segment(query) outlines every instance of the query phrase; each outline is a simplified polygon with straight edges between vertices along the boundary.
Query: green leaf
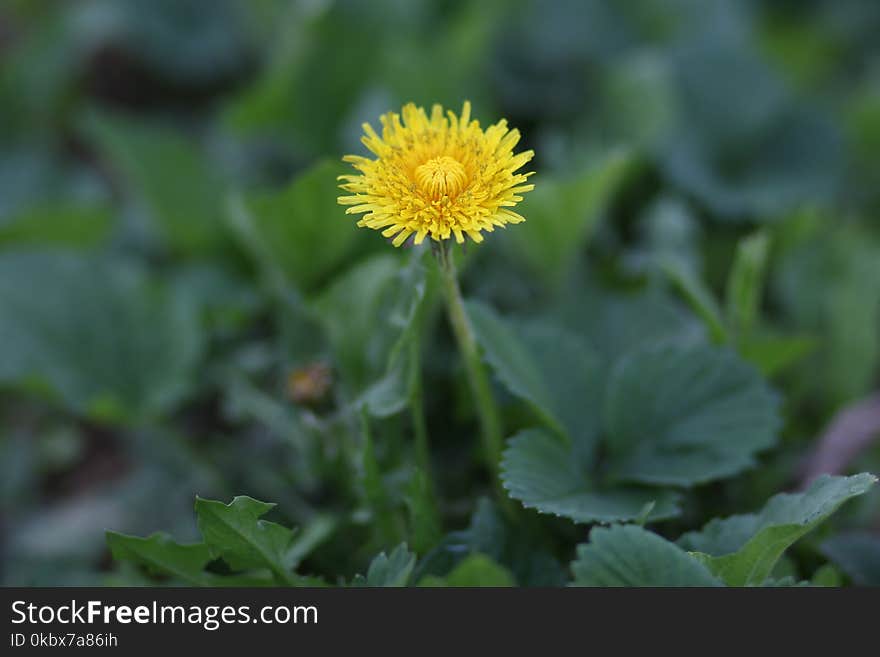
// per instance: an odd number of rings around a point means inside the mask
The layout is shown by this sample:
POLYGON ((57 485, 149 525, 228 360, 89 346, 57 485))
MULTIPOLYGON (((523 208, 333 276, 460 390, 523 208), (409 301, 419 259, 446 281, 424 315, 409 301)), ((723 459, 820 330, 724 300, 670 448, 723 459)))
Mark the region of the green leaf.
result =
POLYGON ((56 244, 75 247, 89 247, 97 245, 108 237, 112 225, 113 217, 108 206, 68 202, 51 202, 32 207, 0 221, 0 246, 31 244, 47 245, 56 244))
POLYGON ((477 553, 484 555, 510 572, 520 587, 545 587, 562 586, 569 580, 566 570, 544 542, 545 536, 536 535, 532 529, 519 523, 509 522, 492 502, 485 498, 479 498, 467 529, 447 534, 436 547, 421 560, 415 579, 421 583, 425 575, 432 575, 442 579, 470 554, 477 553))
POLYGON ((578 303, 571 303, 571 297, 566 296, 557 312, 563 317, 564 325, 576 333, 583 336, 601 357, 605 366, 611 366, 620 358, 632 351, 654 343, 678 341, 683 342, 693 342, 705 340, 702 324, 695 318, 675 299, 661 290, 655 288, 636 294, 612 294, 590 286, 581 286, 570 289, 569 294, 578 298, 578 303))
POLYGON ((534 429, 524 431, 511 438, 502 459, 502 482, 511 497, 540 512, 565 517, 580 523, 621 521, 635 519, 643 513, 646 504, 657 503, 649 515, 651 521, 674 516, 678 513, 676 494, 669 491, 626 486, 614 487, 600 486, 589 474, 569 448, 558 438, 544 430, 534 429))
POLYGON ((727 322, 739 340, 751 334, 757 316, 762 292, 770 245, 769 235, 764 231, 760 231, 741 240, 738 245, 734 262, 727 283, 727 322))
POLYGON ((367 414, 365 409, 361 409, 361 421, 363 440, 361 458, 363 488, 365 501, 372 513, 374 521, 384 541, 391 542, 399 538, 392 506, 377 457, 367 414))
POLYGON ((663 271, 695 312, 703 321, 713 342, 724 345, 728 340, 728 331, 718 303, 713 294, 696 274, 682 266, 680 262, 672 260, 667 260, 661 264, 663 271))
POLYGON ((418 554, 425 554, 440 541, 442 533, 441 521, 429 479, 421 470, 415 469, 407 487, 404 500, 408 511, 410 539, 414 551, 418 554))
POLYGON ((313 312, 323 326, 346 381, 356 390, 364 389, 381 372, 385 372, 388 355, 397 334, 388 330, 388 315, 384 313, 399 272, 399 259, 392 254, 382 254, 362 261, 341 275, 310 304, 313 312))
POLYGON ((354 222, 335 201, 339 193, 336 176, 344 172, 342 165, 325 159, 298 176, 283 190, 250 196, 245 199, 245 214, 237 218, 234 227, 258 261, 265 267, 280 269, 288 282, 304 292, 312 291, 346 260, 360 236, 354 222), (245 227, 238 222, 249 222, 245 227))
POLYGON ((406 544, 401 544, 388 556, 383 552, 376 556, 370 564, 366 577, 357 575, 351 585, 355 586, 378 587, 403 587, 407 586, 416 563, 416 556, 408 551, 406 544))
POLYGON ((766 332, 753 332, 752 334, 738 340, 738 350, 742 357, 753 364, 767 377, 773 376, 791 367, 804 359, 817 349, 817 341, 814 337, 802 336, 778 335, 766 332))
POLYGON ((420 406, 421 378, 421 335, 427 312, 437 281, 431 274, 435 269, 426 267, 424 260, 431 255, 426 251, 416 250, 405 267, 398 271, 399 282, 394 288, 399 291, 398 298, 393 301, 388 312, 388 330, 399 334, 389 353, 387 368, 384 374, 367 388, 358 401, 360 405, 365 404, 371 415, 382 418, 394 415, 410 405, 413 413, 422 412, 414 407, 420 406))
POLYGON ((730 351, 703 345, 670 344, 653 346, 635 352, 617 364, 609 383, 605 403, 605 423, 610 477, 620 481, 689 486, 735 474, 752 465, 754 453, 773 445, 780 422, 777 411, 777 397, 755 371, 730 351))
POLYGON ((837 535, 822 543, 820 551, 849 577, 855 583, 862 586, 880 586, 880 535, 864 532, 854 532, 837 535))
POLYGON ((34 377, 72 411, 103 421, 134 424, 158 418, 173 409, 193 389, 196 368, 203 351, 203 334, 199 318, 199 303, 181 290, 150 278, 144 270, 119 260, 64 252, 10 252, 0 256, 0 381, 19 383, 34 377))
POLYGON ((274 508, 274 504, 261 502, 246 496, 236 496, 229 505, 197 497, 195 505, 199 529, 205 541, 215 555, 221 557, 234 569, 241 570, 256 568, 269 568, 280 584, 293 584, 297 581, 288 568, 290 562, 289 553, 294 536, 293 531, 278 524, 258 519, 274 508))
POLYGON ((831 587, 840 587, 843 583, 843 578, 841 572, 834 566, 830 564, 825 564, 816 570, 810 580, 810 584, 814 586, 831 587))
POLYGON ((391 10, 378 12, 358 5, 343 7, 332 4, 295 3, 286 5, 269 35, 266 64, 243 92, 232 97, 224 113, 227 124, 234 130, 249 136, 261 136, 287 150, 305 151, 308 155, 335 151, 339 129, 365 86, 375 73, 378 58, 363 57, 379 34, 393 37, 388 31, 394 23, 391 10), (316 68, 322 68, 322 75, 314 75, 316 68))
POLYGON ((829 410, 869 393, 876 381, 877 368, 880 363, 880 333, 877 329, 880 310, 880 287, 876 283, 880 278, 880 243, 870 231, 858 229, 829 218, 827 227, 814 239, 793 249, 782 259, 776 286, 776 294, 790 320, 798 329, 818 337, 821 346, 804 365, 804 375, 801 382, 819 406, 829 410))
POLYGON ((731 586, 759 585, 769 577, 779 559, 788 547, 823 521, 847 500, 867 492, 877 480, 873 475, 865 473, 849 477, 821 475, 805 492, 796 494, 779 494, 770 499, 761 512, 711 521, 699 532, 691 532, 681 537, 679 543, 687 549, 701 553, 705 562, 711 570, 731 586))
POLYGON ((545 537, 536 536, 526 527, 508 521, 491 501, 481 497, 472 516, 468 529, 461 533, 469 553, 482 553, 509 570, 520 586, 562 586, 567 580, 567 574, 562 565, 541 540, 545 537))
POLYGON ((106 539, 114 559, 133 563, 143 566, 152 574, 174 577, 190 585, 200 586, 207 584, 207 576, 203 569, 212 559, 211 550, 205 543, 189 544, 180 544, 173 541, 169 535, 159 531, 145 538, 131 536, 107 530, 106 539))
POLYGON ((512 393, 528 402, 545 424, 570 440, 587 461, 592 458, 599 426, 600 388, 599 359, 580 339, 555 325, 533 323, 516 329, 496 315, 487 305, 468 301, 467 311, 486 358, 499 378, 512 393))
POLYGON ((559 283, 568 272, 598 223, 608 202, 624 180, 635 159, 629 152, 614 151, 597 164, 586 169, 569 179, 558 179, 536 176, 534 190, 525 194, 517 210, 527 220, 510 233, 515 248, 536 273, 552 284, 559 283))
POLYGON ((94 114, 89 116, 84 126, 112 167, 122 175, 124 185, 146 205, 157 227, 172 249, 185 253, 211 251, 224 244, 228 236, 222 220, 224 185, 212 162, 195 142, 167 127, 135 121, 118 116, 94 114))
POLYGON ((330 538, 339 526, 339 521, 337 517, 330 515, 317 515, 306 524, 302 530, 295 533, 293 539, 284 556, 284 565, 287 570, 295 570, 302 561, 330 538))
POLYGON ((473 553, 466 557, 445 577, 429 576, 424 577, 418 584, 422 587, 511 587, 516 586, 516 581, 511 573, 484 554, 473 553))
POLYGON ((572 564, 573 586, 605 587, 714 587, 722 585, 699 561, 677 546, 661 537, 635 525, 617 525, 609 528, 595 527, 590 534, 590 543, 578 546, 576 559, 572 564))

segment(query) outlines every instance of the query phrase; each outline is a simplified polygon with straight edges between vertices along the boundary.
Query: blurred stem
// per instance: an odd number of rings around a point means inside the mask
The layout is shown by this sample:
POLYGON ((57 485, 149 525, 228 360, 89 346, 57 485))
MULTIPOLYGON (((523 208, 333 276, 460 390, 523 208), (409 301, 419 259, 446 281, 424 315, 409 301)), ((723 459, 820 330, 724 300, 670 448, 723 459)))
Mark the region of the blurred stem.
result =
MULTIPOLYGON (((479 353, 479 349, 473 329, 465 311, 453 256, 447 244, 445 240, 434 250, 442 275, 444 292, 449 320, 463 358, 467 376, 474 398, 480 422, 485 456, 493 477, 497 484, 502 450, 502 432, 499 412, 492 394, 489 377, 479 353)), ((507 497, 502 494, 502 500, 507 497)))
POLYGON ((424 413, 420 345, 418 339, 412 338, 409 343, 410 379, 409 383, 410 405, 415 438, 415 447, 417 463, 430 485, 433 493, 434 489, 430 457, 428 430, 424 413))

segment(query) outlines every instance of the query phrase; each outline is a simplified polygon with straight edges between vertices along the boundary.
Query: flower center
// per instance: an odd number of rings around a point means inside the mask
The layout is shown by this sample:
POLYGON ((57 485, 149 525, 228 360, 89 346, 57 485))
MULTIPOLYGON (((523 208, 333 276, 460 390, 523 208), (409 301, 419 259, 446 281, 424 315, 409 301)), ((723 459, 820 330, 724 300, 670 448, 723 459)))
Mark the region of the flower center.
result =
POLYGON ((461 192, 467 183, 467 174, 463 166, 454 158, 447 156, 434 157, 415 169, 416 182, 424 192, 434 199, 439 199, 445 196, 454 196, 461 192))

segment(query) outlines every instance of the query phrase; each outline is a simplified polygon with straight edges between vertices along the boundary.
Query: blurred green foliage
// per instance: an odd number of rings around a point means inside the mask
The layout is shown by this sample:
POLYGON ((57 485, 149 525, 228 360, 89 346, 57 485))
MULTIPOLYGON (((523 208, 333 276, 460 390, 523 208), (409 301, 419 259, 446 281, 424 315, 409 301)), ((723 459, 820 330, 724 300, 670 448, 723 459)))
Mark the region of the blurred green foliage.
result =
MULTIPOLYGON (((552 585, 576 583, 619 584, 597 565, 610 554, 674 569, 692 583, 715 583, 724 576, 710 547, 700 562, 669 541, 718 517, 751 510, 798 481, 800 463, 834 413, 877 388, 880 359, 880 6, 875 0, 373 0, 9 0, 0 7, 0 545, 3 584, 42 585, 150 582, 293 584, 324 582, 376 585, 552 585), (494 486, 479 463, 473 405, 448 327, 441 317, 428 249, 392 249, 376 232, 359 230, 335 201, 341 154, 361 151, 360 124, 408 101, 457 107, 469 98, 483 126, 505 116, 535 151, 536 188, 520 206, 528 221, 461 253, 462 283, 503 412, 508 443, 503 476, 518 518, 487 500, 494 486), (588 548, 584 523, 625 519, 652 526, 595 530, 588 548), (412 438, 426 428, 432 450, 427 473, 412 438)), ((808 579, 829 558, 848 582, 876 584, 880 500, 865 495, 780 562, 763 565, 772 578, 808 579)), ((880 450, 870 449, 851 470, 880 470, 880 450)), ((672 583, 633 573, 628 584, 672 583)), ((757 526, 734 549, 762 540, 757 526)))

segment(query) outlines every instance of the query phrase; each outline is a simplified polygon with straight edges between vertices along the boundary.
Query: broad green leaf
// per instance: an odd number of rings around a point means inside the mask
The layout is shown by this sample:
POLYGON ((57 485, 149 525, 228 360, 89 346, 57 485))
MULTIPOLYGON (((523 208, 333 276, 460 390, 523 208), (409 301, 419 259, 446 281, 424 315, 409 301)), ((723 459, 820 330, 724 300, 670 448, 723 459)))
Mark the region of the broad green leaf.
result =
MULTIPOLYGON (((691 38, 682 41, 676 50, 674 74, 680 101, 675 130, 665 140, 660 159, 663 172, 673 185, 696 197, 720 220, 742 221, 756 216, 775 217, 789 208, 809 203, 822 203, 830 199, 840 170, 841 152, 837 127, 814 106, 784 88, 787 81, 775 72, 759 48, 743 47, 749 40, 729 34, 720 38, 719 23, 687 28, 691 38)), ((710 10, 705 16, 717 16, 710 10)))
POLYGON ((467 311, 486 359, 492 366, 499 378, 513 394, 529 402, 546 425, 568 438, 586 461, 592 459, 599 425, 600 385, 599 359, 585 344, 574 335, 554 325, 534 323, 515 328, 500 318, 486 305, 469 301, 467 311))
POLYGON ((834 536, 823 543, 820 548, 821 552, 849 577, 855 583, 862 586, 880 586, 880 535, 866 532, 852 532, 834 536))
POLYGON ((366 577, 360 575, 356 576, 352 583, 353 586, 380 587, 404 587, 408 584, 416 563, 416 557, 407 548, 406 544, 401 544, 388 556, 384 551, 373 559, 368 569, 366 577))
POLYGON ((246 211, 237 221, 249 222, 247 226, 233 225, 261 266, 280 269, 287 281, 303 292, 311 292, 345 261, 360 235, 353 219, 345 216, 343 208, 336 203, 339 193, 336 176, 344 172, 341 164, 324 160, 297 176, 285 189, 246 197, 244 204, 246 211))
POLYGON ((801 330, 817 337, 821 345, 804 364, 804 376, 801 383, 821 406, 832 408, 865 394, 873 388, 880 358, 880 332, 877 327, 880 310, 880 287, 876 283, 880 278, 880 243, 870 231, 843 225, 834 220, 812 240, 798 246, 785 255, 780 264, 776 286, 776 295, 791 321, 801 330))
POLYGON ((627 152, 615 151, 608 155, 600 162, 569 179, 560 179, 535 177, 535 189, 525 194, 517 210, 527 221, 509 233, 516 249, 536 273, 552 284, 558 284, 570 269, 577 254, 581 251, 597 225, 607 204, 624 180, 634 161, 633 156, 627 152))
POLYGON ((133 563, 143 566, 152 574, 171 576, 190 585, 202 586, 207 583, 208 578, 203 569, 212 559, 211 549, 205 543, 187 544, 176 543, 165 533, 157 532, 145 538, 127 535, 107 530, 106 539, 114 559, 133 563))
POLYGON ((34 244, 43 246, 54 244, 75 247, 88 247, 97 245, 108 237, 112 224, 113 217, 109 208, 102 205, 87 204, 66 201, 41 204, 19 212, 13 216, 0 220, 0 246, 7 248, 14 245, 34 244))
POLYGON ((466 557, 448 574, 444 577, 430 576, 424 577, 419 583, 420 587, 512 587, 516 585, 516 581, 510 572, 487 556, 479 553, 473 553, 466 557))
POLYGON ((224 117, 232 129, 249 136, 262 136, 287 148, 305 149, 308 154, 334 151, 341 124, 371 77, 377 57, 364 57, 376 40, 395 24, 393 11, 364 6, 298 2, 286 3, 269 41, 266 64, 243 92, 231 98, 224 117), (313 74, 319 67, 323 71, 321 75, 313 74))
POLYGON ((289 553, 294 536, 293 531, 278 524, 259 519, 273 508, 274 504, 261 502, 246 496, 236 496, 229 505, 197 497, 195 505, 199 530, 214 555, 221 557, 234 569, 241 570, 256 568, 267 568, 272 572, 280 584, 293 584, 297 581, 288 568, 290 562, 289 553))
POLYGON ((676 494, 665 490, 629 486, 611 487, 599 485, 562 440, 544 430, 534 429, 524 431, 511 438, 502 460, 502 482, 511 497, 518 500, 525 506, 541 512, 565 517, 579 523, 610 522, 635 519, 641 515, 647 504, 656 503, 649 516, 652 521, 677 515, 676 494))
POLYGON ((600 122, 603 135, 608 130, 628 144, 633 144, 650 149, 661 143, 674 123, 677 109, 672 62, 667 58, 657 55, 656 51, 648 47, 623 52, 614 58, 613 64, 607 67, 602 88, 597 98, 602 109, 600 122))
POLYGON ((606 367, 614 364, 621 356, 654 343, 678 341, 683 342, 694 342, 704 340, 703 325, 676 299, 659 289, 652 289, 636 294, 612 294, 592 286, 572 287, 557 311, 562 317, 565 326, 586 339, 600 357, 606 367), (577 299, 577 303, 571 303, 572 298, 577 299))
POLYGON ((170 248, 181 253, 212 251, 225 244, 228 235, 223 220, 224 184, 213 163, 196 142, 169 128, 154 124, 138 122, 118 116, 92 114, 85 123, 86 132, 97 141, 98 147, 110 166, 122 176, 122 185, 147 206, 151 217, 170 248))
POLYGON ((0 381, 19 383, 34 377, 72 411, 104 421, 136 424, 160 417, 174 408, 192 389, 203 346, 198 301, 147 275, 144 270, 119 260, 60 252, 10 252, 0 256, 0 381))
POLYGON ((578 546, 576 559, 572 564, 573 586, 612 587, 713 587, 722 585, 699 561, 674 544, 653 533, 634 525, 619 525, 608 528, 596 527, 590 532, 590 543, 578 546))
POLYGON ((733 266, 729 275, 726 294, 727 308, 727 321, 738 340, 750 335, 757 317, 764 284, 764 277, 769 255, 770 241, 768 233, 760 231, 745 238, 739 242, 733 266))
POLYGON ((399 259, 392 254, 382 254, 362 261, 338 277, 311 303, 311 309, 323 327, 345 378, 356 391, 362 389, 381 372, 385 372, 388 354, 398 333, 389 330, 387 315, 383 311, 387 305, 399 272, 399 259))
POLYGON ((703 345, 668 344, 649 347, 635 352, 618 363, 610 380, 605 401, 605 435, 610 476, 616 480, 654 484, 689 486, 732 475, 753 465, 754 454, 773 445, 780 422, 777 410, 777 398, 756 371, 730 351, 703 345))
POLYGON ((699 554, 709 568, 731 586, 759 585, 770 576, 776 563, 788 547, 823 521, 847 500, 867 492, 877 480, 873 475, 864 473, 849 477, 823 475, 815 480, 806 492, 795 494, 779 494, 770 499, 761 512, 711 521, 701 531, 685 534, 679 541, 682 546, 699 554))

